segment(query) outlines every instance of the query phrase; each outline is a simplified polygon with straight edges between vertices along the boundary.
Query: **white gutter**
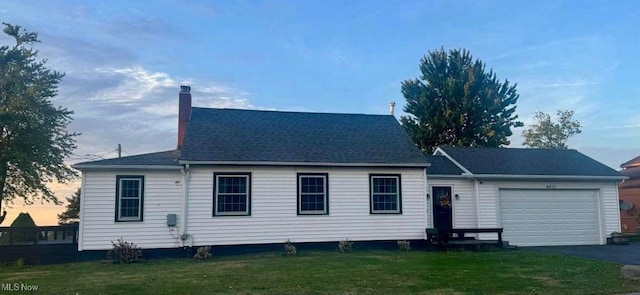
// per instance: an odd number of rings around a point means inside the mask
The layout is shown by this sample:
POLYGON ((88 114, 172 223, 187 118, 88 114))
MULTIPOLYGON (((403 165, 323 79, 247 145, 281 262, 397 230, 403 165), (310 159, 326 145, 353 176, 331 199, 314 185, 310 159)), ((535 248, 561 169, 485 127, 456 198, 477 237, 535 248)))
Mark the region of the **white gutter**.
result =
POLYGON ((72 167, 78 170, 138 170, 178 170, 182 169, 182 166, 174 165, 96 165, 88 164, 86 165, 81 164, 77 165, 72 165, 72 167))
POLYGON ((477 179, 542 179, 540 180, 549 179, 574 180, 619 180, 626 179, 629 177, 623 176, 597 176, 575 175, 522 175, 500 174, 475 174, 467 176, 470 178, 477 179))
POLYGON ((523 175, 501 174, 470 174, 464 173, 462 174, 429 174, 429 177, 440 178, 454 178, 477 179, 526 179, 547 180, 551 179, 568 180, 619 180, 627 179, 630 177, 622 176, 596 176, 574 175, 523 175))
POLYGON ((182 167, 182 191, 181 216, 182 220, 181 225, 182 230, 181 233, 181 239, 184 247, 186 246, 187 234, 187 220, 188 202, 189 182, 190 176, 190 172, 189 163, 182 167))
POLYGON ((178 164, 217 165, 249 166, 321 166, 344 167, 411 167, 422 168, 429 167, 431 163, 342 163, 320 162, 286 162, 264 161, 202 161, 180 160, 178 164))
POLYGON ((466 179, 471 178, 467 175, 459 174, 429 174, 429 177, 440 178, 464 178, 466 179))

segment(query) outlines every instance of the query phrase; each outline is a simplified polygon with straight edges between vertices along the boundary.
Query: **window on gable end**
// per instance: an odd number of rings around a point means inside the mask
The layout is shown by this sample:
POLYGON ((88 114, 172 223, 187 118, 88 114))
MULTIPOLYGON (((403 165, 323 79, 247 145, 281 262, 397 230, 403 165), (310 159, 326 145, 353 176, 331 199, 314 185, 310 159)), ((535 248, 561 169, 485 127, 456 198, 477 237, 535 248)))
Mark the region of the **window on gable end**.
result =
POLYGON ((123 175, 118 175, 116 178, 116 212, 115 220, 118 222, 139 221, 143 221, 144 191, 144 176, 136 175, 131 176, 123 175))

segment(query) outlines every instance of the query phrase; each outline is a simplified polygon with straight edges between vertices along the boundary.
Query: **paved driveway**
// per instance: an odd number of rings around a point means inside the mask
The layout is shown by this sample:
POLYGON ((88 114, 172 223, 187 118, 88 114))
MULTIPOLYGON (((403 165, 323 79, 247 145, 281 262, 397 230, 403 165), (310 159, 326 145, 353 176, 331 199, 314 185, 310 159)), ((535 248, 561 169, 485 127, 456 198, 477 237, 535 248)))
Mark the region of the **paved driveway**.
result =
POLYGON ((520 247, 519 249, 526 251, 531 251, 563 254, 571 256, 575 256, 589 259, 609 261, 622 264, 629 264, 640 265, 640 242, 635 242, 628 245, 604 245, 582 246, 559 246, 537 247, 520 247))

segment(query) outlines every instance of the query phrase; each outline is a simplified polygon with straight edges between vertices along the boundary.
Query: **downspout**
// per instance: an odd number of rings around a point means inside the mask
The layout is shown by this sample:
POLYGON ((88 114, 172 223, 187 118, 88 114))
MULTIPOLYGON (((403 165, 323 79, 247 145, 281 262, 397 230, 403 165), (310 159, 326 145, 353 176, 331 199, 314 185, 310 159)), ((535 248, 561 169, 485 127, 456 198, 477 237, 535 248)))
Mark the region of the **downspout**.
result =
POLYGON ((481 227, 480 222, 480 203, 479 186, 479 182, 476 178, 474 181, 475 197, 476 204, 475 205, 476 216, 477 222, 476 227, 480 228, 481 227))
MULTIPOLYGON (((429 217, 430 211, 429 204, 427 201, 427 195, 429 194, 428 187, 427 168, 424 168, 424 181, 423 186, 425 193, 423 197, 423 202, 425 211, 424 214, 424 227, 425 229, 429 227, 428 224, 429 217)), ((425 238, 426 240, 426 235, 425 238)))
POLYGON ((85 191, 86 173, 83 171, 81 171, 81 178, 80 209, 79 215, 78 244, 78 251, 82 251, 83 249, 83 226, 84 222, 85 202, 86 200, 85 191))
MULTIPOLYGON (((616 209, 617 215, 616 222, 617 220, 617 231, 622 232, 621 226, 620 211, 621 210, 616 209)), ((619 205, 620 196, 619 198, 619 186, 623 180, 621 181, 616 181, 615 183, 616 187, 615 191, 616 195, 616 199, 618 202, 619 205)), ((606 232, 606 223, 605 225, 605 236, 607 233, 606 232)), ((604 241, 606 241, 606 235, 604 239, 604 241)), ((601 197, 600 197, 601 199, 603 198, 601 197)), ((605 206, 601 207, 604 208, 604 207, 605 206)))
POLYGON ((187 233, 187 219, 188 203, 189 181, 190 177, 189 164, 185 164, 182 170, 182 196, 181 213, 182 220, 181 224, 182 230, 180 237, 183 247, 186 247, 187 245, 186 241, 190 239, 187 233))

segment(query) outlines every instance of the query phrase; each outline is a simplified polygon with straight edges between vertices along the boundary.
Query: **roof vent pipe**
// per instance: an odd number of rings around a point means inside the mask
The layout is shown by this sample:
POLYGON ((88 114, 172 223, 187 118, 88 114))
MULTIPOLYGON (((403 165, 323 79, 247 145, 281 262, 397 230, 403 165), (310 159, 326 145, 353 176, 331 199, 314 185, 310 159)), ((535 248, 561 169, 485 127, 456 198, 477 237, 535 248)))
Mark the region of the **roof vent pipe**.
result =
POLYGON ((394 101, 390 101, 389 104, 390 115, 394 116, 392 115, 394 115, 394 110, 396 103, 394 101))

